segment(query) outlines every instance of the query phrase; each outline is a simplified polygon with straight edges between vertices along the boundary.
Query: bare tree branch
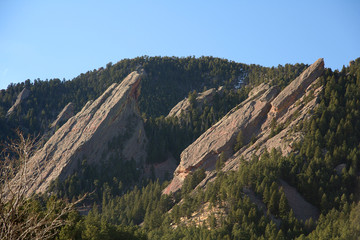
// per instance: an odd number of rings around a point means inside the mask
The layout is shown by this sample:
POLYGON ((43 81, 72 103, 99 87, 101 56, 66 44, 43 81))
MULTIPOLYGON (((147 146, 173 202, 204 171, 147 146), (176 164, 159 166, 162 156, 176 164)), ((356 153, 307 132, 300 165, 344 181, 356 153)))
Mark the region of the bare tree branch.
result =
POLYGON ((29 199, 26 195, 29 188, 40 174, 40 170, 39 163, 29 162, 36 149, 36 138, 26 137, 19 131, 17 130, 18 140, 9 142, 5 147, 0 162, 0 239, 51 239, 57 234, 61 226, 66 225, 66 215, 75 209, 76 205, 85 199, 86 195, 74 202, 70 203, 54 199, 50 199, 51 206, 40 206, 40 209, 36 209, 34 205, 37 201, 33 198, 29 199), (35 171, 29 171, 29 164, 35 164, 35 171))

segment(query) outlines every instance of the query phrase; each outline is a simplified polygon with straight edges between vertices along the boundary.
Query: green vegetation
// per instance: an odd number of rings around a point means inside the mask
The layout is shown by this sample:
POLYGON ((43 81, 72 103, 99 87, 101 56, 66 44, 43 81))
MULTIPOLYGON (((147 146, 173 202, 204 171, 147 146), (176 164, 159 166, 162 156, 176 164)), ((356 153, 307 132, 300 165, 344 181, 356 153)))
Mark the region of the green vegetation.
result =
POLYGON ((124 133, 117 136, 108 142, 107 146, 102 155, 103 157, 98 165, 92 165, 87 163, 86 155, 83 160, 78 159, 78 171, 68 176, 64 181, 60 182, 59 180, 53 181, 50 187, 50 192, 54 193, 61 198, 71 199, 75 199, 87 193, 92 192, 92 199, 100 204, 101 201, 102 193, 108 191, 115 195, 121 195, 135 185, 141 185, 143 184, 141 176, 142 170, 140 165, 136 163, 134 159, 127 161, 124 160, 122 150, 124 146, 124 142, 131 137, 134 132, 136 120, 134 121, 135 116, 130 116, 127 120, 126 129, 124 133))
MULTIPOLYGON (((225 172, 221 170, 226 157, 224 153, 219 154, 215 178, 204 188, 195 188, 205 177, 205 170, 197 170, 188 175, 180 192, 169 196, 161 194, 168 182, 161 183, 157 180, 141 180, 134 163, 121 161, 121 146, 124 136, 120 136, 108 144, 114 159, 96 168, 80 161, 80 171, 63 182, 54 182, 53 189, 61 198, 77 198, 86 192, 94 192, 88 203, 93 206, 85 217, 73 211, 65 215, 68 225, 57 228, 56 239, 349 239, 358 239, 360 235, 360 175, 360 58, 350 66, 334 72, 327 68, 319 82, 324 87, 320 95, 319 104, 312 117, 301 123, 298 129, 304 132, 304 140, 294 146, 294 153, 284 158, 277 150, 270 150, 248 162, 242 161, 239 170, 235 172, 225 172), (299 191, 304 198, 320 210, 320 219, 310 219, 305 222, 299 221, 290 207, 280 180, 284 180, 299 191), (209 211, 213 211, 199 227, 189 221, 196 221, 204 206, 209 206, 209 211), (334 169, 341 163, 344 167, 339 173, 334 169), (217 208, 222 214, 217 214, 217 208)), ((266 68, 255 65, 248 66, 211 57, 195 58, 156 58, 142 57, 131 60, 124 60, 114 65, 109 64, 105 69, 88 72, 71 81, 59 81, 55 80, 30 82, 11 86, 0 94, 1 103, 0 114, 0 130, 3 137, 8 135, 10 127, 19 126, 31 133, 40 133, 46 130, 49 123, 71 98, 78 111, 87 100, 95 98, 111 83, 117 81, 141 64, 148 73, 142 83, 142 94, 139 100, 149 142, 147 163, 161 163, 170 153, 178 159, 181 151, 234 107, 245 99, 250 88, 273 78, 272 83, 284 87, 304 69, 305 65, 298 64, 275 68, 266 68), (9 121, 5 119, 5 112, 25 85, 34 93, 9 121), (196 94, 206 88, 214 87, 225 85, 223 95, 199 108, 196 103, 196 94), (190 110, 179 118, 164 117, 175 104, 186 96, 190 99, 190 110), (55 93, 61 88, 57 101, 51 100, 45 92, 55 93), (234 89, 239 77, 243 77, 246 85, 239 89, 234 89)), ((46 212, 46 202, 58 200, 54 197, 30 200, 36 202, 38 212, 46 212)), ((244 146, 243 137, 240 130, 233 147, 234 153, 244 146)), ((271 135, 275 135, 284 127, 273 122, 271 126, 271 135)))
POLYGON ((241 149, 244 145, 244 137, 241 129, 237 135, 236 140, 236 142, 234 148, 234 152, 236 152, 241 149))
POLYGON ((114 82, 119 83, 131 72, 142 66, 148 75, 141 81, 141 95, 139 101, 141 112, 146 114, 146 118, 151 117, 155 118, 167 114, 174 105, 194 90, 200 92, 205 88, 217 87, 223 85, 229 90, 238 84, 239 79, 243 79, 244 84, 258 85, 261 78, 267 80, 276 79, 276 83, 286 84, 301 72, 306 66, 302 64, 279 66, 275 68, 267 68, 256 65, 246 65, 223 59, 211 57, 196 58, 192 57, 183 58, 173 57, 152 57, 144 56, 131 59, 124 59, 115 64, 109 63, 103 68, 95 69, 82 74, 70 81, 57 79, 44 80, 36 79, 32 82, 28 80, 22 83, 9 85, 7 89, 0 91, 0 142, 4 141, 8 136, 15 136, 12 130, 20 127, 23 132, 35 134, 43 133, 47 130, 50 123, 55 119, 57 115, 69 102, 74 102, 75 112, 79 111, 88 100, 93 100, 99 96, 114 82), (26 99, 9 119, 5 117, 7 111, 12 105, 23 88, 31 90, 30 96, 26 99))

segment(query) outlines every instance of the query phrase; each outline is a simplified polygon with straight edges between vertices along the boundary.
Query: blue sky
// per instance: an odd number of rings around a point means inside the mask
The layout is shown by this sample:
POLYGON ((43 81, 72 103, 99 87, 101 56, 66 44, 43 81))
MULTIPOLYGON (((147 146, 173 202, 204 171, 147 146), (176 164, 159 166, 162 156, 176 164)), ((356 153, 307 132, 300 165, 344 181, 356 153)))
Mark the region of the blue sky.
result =
POLYGON ((323 0, 251 1, 173 0, 169 1, 145 0, 118 1, 64 0, 58 1, 22 0, 0 0, 0 89, 6 88, 10 82, 21 82, 26 80, 60 78, 69 80, 84 72, 104 66, 109 62, 115 63, 120 60, 144 55, 153 56, 214 56, 248 64, 254 63, 266 66, 274 66, 300 62, 310 64, 320 57, 324 57, 326 67, 339 70, 351 60, 360 57, 360 1, 356 0, 322 1, 323 0))

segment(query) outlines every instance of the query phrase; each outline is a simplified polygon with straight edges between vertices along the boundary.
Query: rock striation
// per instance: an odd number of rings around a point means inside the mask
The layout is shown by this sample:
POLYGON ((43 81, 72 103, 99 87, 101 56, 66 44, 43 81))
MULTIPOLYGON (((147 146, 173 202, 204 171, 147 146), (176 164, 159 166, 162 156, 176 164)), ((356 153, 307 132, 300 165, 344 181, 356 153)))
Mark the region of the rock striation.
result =
MULTIPOLYGON (((40 175, 29 188, 27 195, 35 193, 42 193, 46 191, 52 181, 58 178, 61 181, 74 172, 77 168, 79 162, 86 158, 87 164, 95 164, 104 159, 103 151, 107 149, 109 141, 128 132, 130 127, 132 130, 130 135, 125 141, 122 151, 123 156, 128 160, 133 159, 139 162, 145 160, 146 138, 142 120, 140 116, 136 101, 140 93, 140 83, 143 73, 135 71, 130 74, 119 84, 114 83, 98 98, 94 101, 87 103, 82 110, 72 117, 56 131, 54 135, 49 139, 41 149, 36 152, 29 162, 29 171, 35 171, 39 168, 40 175)), ((17 181, 17 177, 12 181, 17 181)))
POLYGON ((267 84, 262 84, 251 91, 247 100, 240 104, 232 110, 218 122, 204 133, 193 143, 186 148, 181 154, 181 160, 179 165, 175 170, 173 179, 167 188, 163 189, 165 194, 178 191, 182 186, 183 181, 189 173, 201 167, 206 170, 207 176, 199 185, 204 186, 212 177, 216 175, 215 169, 215 165, 219 155, 223 152, 227 160, 224 167, 225 171, 235 169, 239 167, 240 159, 250 160, 253 154, 259 155, 267 149, 278 148, 286 155, 292 151, 291 145, 296 141, 301 140, 302 134, 294 130, 299 123, 310 115, 317 103, 317 96, 322 88, 316 89, 314 83, 317 78, 321 76, 324 70, 324 62, 321 57, 285 88, 280 93, 277 87, 271 87, 267 84), (236 153, 233 152, 236 137, 241 130, 243 137, 243 147, 236 153), (282 126, 278 132, 274 132, 274 125, 282 126))
POLYGON ((6 115, 6 117, 9 117, 23 101, 27 98, 28 98, 31 92, 26 88, 24 88, 19 94, 17 97, 16 101, 15 102, 12 106, 8 111, 6 115))

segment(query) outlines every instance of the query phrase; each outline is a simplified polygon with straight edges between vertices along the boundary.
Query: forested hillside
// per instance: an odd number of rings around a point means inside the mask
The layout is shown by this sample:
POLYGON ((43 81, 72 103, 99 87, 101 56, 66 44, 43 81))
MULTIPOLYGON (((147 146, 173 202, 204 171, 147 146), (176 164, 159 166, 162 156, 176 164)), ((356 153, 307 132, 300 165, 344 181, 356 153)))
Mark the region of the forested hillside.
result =
POLYGON ((124 59, 115 64, 108 63, 105 68, 101 67, 80 75, 72 80, 58 79, 43 80, 37 79, 32 81, 28 80, 22 83, 9 85, 7 89, 0 91, 0 135, 2 141, 12 134, 12 130, 19 127, 25 132, 33 134, 44 133, 60 111, 70 102, 74 103, 76 113, 82 108, 87 101, 94 99, 104 92, 112 83, 120 81, 131 72, 140 67, 145 69, 147 76, 142 82, 142 92, 139 102, 141 110, 146 116, 157 117, 168 114, 169 110, 178 102, 188 95, 190 91, 202 92, 204 88, 226 86, 228 90, 232 89, 240 83, 246 84, 258 84, 261 75, 265 81, 275 78, 278 83, 284 84, 298 74, 304 68, 303 64, 280 66, 276 68, 266 68, 256 65, 248 65, 237 63, 223 59, 208 57, 197 58, 191 57, 184 58, 172 57, 149 57, 145 56, 132 59, 124 59), (31 91, 30 95, 16 110, 12 115, 6 118, 6 113, 14 103, 18 95, 25 87, 31 91))
MULTIPOLYGON (((96 167, 84 165, 78 175, 82 179, 68 178, 64 184, 55 181, 52 187, 53 196, 38 196, 31 200, 36 212, 44 212, 58 198, 77 199, 87 192, 92 192, 84 203, 92 209, 83 217, 76 210, 66 215, 67 225, 57 228, 55 239, 275 239, 358 239, 360 235, 360 79, 360 59, 356 59, 351 65, 339 71, 326 70, 317 81, 317 88, 322 86, 318 104, 311 116, 295 127, 304 134, 303 140, 294 144, 293 152, 285 157, 277 149, 269 149, 260 156, 253 156, 252 161, 240 161, 238 171, 224 171, 222 168, 228 157, 221 155, 216 165, 216 177, 203 188, 196 186, 206 177, 203 169, 196 170, 187 176, 181 191, 168 195, 162 192, 169 182, 161 182, 153 176, 148 179, 140 178, 131 162, 117 164, 97 172, 96 167), (318 210, 316 217, 302 221, 294 212, 285 193, 287 186, 284 182, 294 187, 301 196, 318 210)), ((288 65, 269 68, 253 65, 247 65, 211 57, 194 58, 160 57, 141 57, 133 59, 127 59, 81 75, 70 81, 62 81, 57 79, 28 81, 11 86, 0 92, 0 131, 1 141, 14 137, 12 130, 18 128, 25 133, 42 135, 49 130, 49 126, 65 105, 73 101, 77 113, 88 100, 93 100, 105 91, 112 83, 121 81, 127 74, 136 69, 143 68, 146 74, 141 83, 141 92, 138 102, 146 133, 149 140, 146 163, 155 165, 167 159, 170 154, 178 161, 181 152, 232 109, 246 99, 250 90, 261 83, 268 83, 282 90, 308 66, 302 64, 288 65), (198 93, 210 88, 224 86, 223 93, 215 95, 212 102, 198 106, 195 99, 198 93), (186 96, 191 104, 189 110, 179 117, 165 117, 174 106, 186 96), (15 101, 17 96, 25 87, 32 92, 10 117, 5 115, 15 101)), ((239 135, 238 146, 234 146, 235 152, 243 146, 239 135)), ((276 129, 274 123, 274 135, 282 129, 276 129)))
MULTIPOLYGON (((360 217, 359 204, 359 147, 358 104, 360 81, 360 63, 359 59, 350 67, 345 68, 340 72, 327 70, 320 80, 324 87, 319 105, 312 117, 301 125, 305 135, 305 141, 296 147, 296 153, 284 158, 275 149, 248 163, 244 162, 237 172, 219 172, 215 181, 203 189, 192 190, 202 179, 204 173, 196 172, 187 178, 181 192, 173 196, 161 195, 163 186, 157 182, 149 184, 146 188, 136 189, 122 196, 113 196, 109 193, 103 194, 102 210, 93 210, 87 218, 99 219, 97 223, 91 226, 104 230, 111 227, 143 223, 136 233, 145 233, 149 239, 304 239, 356 239, 360 236, 359 221, 360 217), (320 217, 303 222, 296 218, 286 199, 282 185, 282 180, 289 182, 311 203, 320 210, 320 217), (196 227, 198 211, 210 212, 202 227, 196 227), (266 208, 262 209, 253 201, 254 196, 265 204, 266 208), (337 170, 341 163, 343 167, 341 171, 337 170), (204 208, 208 202, 210 207, 204 208)), ((105 236, 99 233, 98 238, 105 236)))

